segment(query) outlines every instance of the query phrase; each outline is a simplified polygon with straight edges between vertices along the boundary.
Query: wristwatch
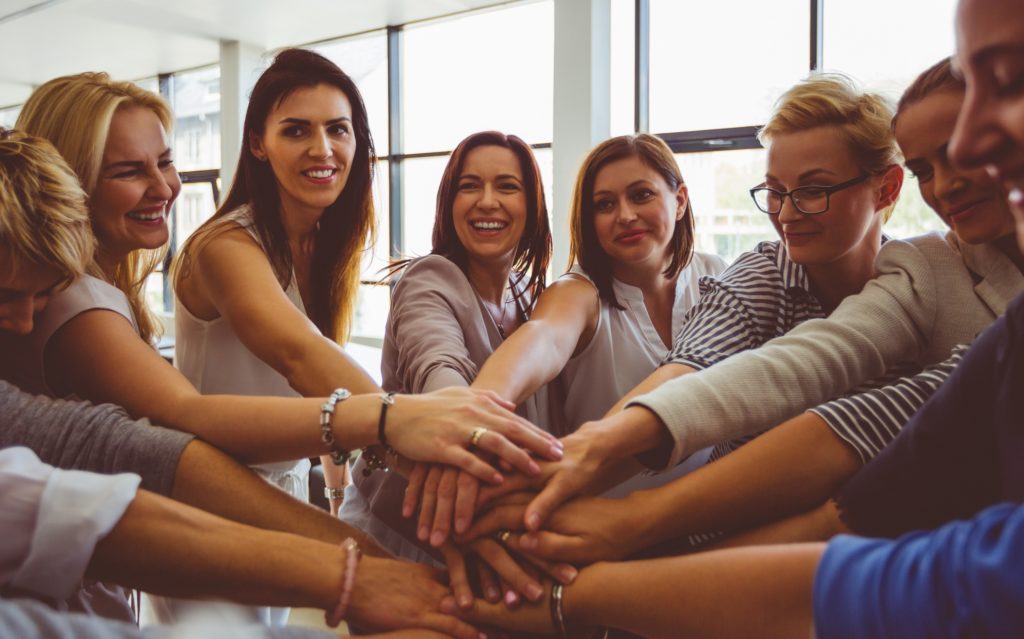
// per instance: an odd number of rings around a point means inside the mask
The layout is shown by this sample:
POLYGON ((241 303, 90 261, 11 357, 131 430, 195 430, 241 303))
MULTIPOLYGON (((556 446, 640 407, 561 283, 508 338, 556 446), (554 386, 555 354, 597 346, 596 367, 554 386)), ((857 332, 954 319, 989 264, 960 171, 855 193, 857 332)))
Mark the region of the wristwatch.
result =
POLYGON ((325 498, 330 499, 339 500, 343 499, 344 493, 344 488, 333 488, 325 486, 324 490, 324 494, 325 498))

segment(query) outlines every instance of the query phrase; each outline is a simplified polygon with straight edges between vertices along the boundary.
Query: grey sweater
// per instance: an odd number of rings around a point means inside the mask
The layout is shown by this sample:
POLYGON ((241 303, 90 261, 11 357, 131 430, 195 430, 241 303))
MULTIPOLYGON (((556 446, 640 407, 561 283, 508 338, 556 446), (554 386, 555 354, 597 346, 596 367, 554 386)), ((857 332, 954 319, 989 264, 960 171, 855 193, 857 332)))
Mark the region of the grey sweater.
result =
POLYGON ((142 488, 166 496, 170 496, 179 459, 185 447, 194 437, 189 434, 150 425, 148 420, 132 420, 122 408, 111 404, 94 405, 80 401, 55 400, 44 396, 33 396, 0 379, 0 447, 24 446, 34 451, 42 461, 57 468, 105 473, 131 472, 142 476, 142 488))
POLYGON ((892 240, 883 245, 875 263, 879 276, 868 283, 860 294, 848 297, 827 319, 810 320, 759 348, 736 355, 703 371, 677 378, 629 404, 648 407, 665 423, 676 442, 668 464, 673 465, 701 448, 761 431, 846 392, 865 381, 879 377, 889 366, 910 361, 924 368, 947 358, 954 347, 970 341, 1006 309, 1007 304, 1024 289, 1024 276, 1008 258, 990 245, 959 245, 955 238, 932 234, 904 241, 892 240))

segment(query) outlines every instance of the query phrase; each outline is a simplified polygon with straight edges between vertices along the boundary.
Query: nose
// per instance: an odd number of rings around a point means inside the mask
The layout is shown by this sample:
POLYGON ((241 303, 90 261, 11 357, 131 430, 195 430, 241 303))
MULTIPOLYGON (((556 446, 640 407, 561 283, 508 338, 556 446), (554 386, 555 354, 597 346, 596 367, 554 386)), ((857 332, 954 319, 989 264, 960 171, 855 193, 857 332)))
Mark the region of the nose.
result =
POLYGON ((493 187, 489 184, 485 184, 481 190, 481 194, 477 204, 479 208, 488 210, 497 208, 498 204, 498 200, 495 194, 493 187))
POLYGON ((173 178, 169 178, 158 166, 151 174, 150 182, 147 194, 150 199, 159 200, 165 200, 169 201, 174 199, 175 190, 171 183, 178 183, 178 177, 176 172, 172 167, 173 178))
POLYGON ((934 194, 938 199, 949 199, 954 197, 963 191, 968 184, 965 177, 947 163, 937 163, 933 168, 934 194))
POLYGON ((321 129, 311 136, 310 146, 308 150, 310 157, 317 158, 327 158, 331 153, 330 141, 326 130, 321 129))
POLYGON ((949 156, 955 165, 965 168, 975 168, 996 162, 1013 148, 1013 143, 1005 134, 993 112, 993 101, 973 87, 969 86, 949 144, 949 156))
POLYGON ((804 218, 804 214, 797 209, 795 204, 794 204, 792 196, 785 196, 783 200, 778 216, 777 216, 780 223, 789 223, 796 222, 804 218))
POLYGON ((638 216, 631 201, 630 201, 628 197, 620 200, 619 204, 616 208, 617 217, 617 221, 622 224, 629 224, 638 219, 638 216))

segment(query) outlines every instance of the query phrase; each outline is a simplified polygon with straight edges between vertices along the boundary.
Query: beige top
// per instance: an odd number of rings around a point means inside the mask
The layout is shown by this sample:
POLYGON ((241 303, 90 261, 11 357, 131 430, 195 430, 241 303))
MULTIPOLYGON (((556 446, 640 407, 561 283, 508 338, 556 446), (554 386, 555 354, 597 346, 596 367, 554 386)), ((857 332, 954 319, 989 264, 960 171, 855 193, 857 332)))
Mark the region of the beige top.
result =
POLYGON ((976 335, 1006 310, 1007 304, 1024 289, 1024 276, 1011 260, 993 246, 960 244, 954 235, 930 234, 907 240, 892 240, 884 244, 876 260, 877 277, 868 283, 860 294, 846 298, 828 318, 810 320, 759 348, 736 355, 707 369, 671 381, 630 404, 646 406, 660 417, 675 438, 670 465, 706 446, 759 432, 837 396, 865 381, 881 376, 887 368, 901 362, 915 362, 922 368, 946 359, 957 344, 972 342, 976 335))

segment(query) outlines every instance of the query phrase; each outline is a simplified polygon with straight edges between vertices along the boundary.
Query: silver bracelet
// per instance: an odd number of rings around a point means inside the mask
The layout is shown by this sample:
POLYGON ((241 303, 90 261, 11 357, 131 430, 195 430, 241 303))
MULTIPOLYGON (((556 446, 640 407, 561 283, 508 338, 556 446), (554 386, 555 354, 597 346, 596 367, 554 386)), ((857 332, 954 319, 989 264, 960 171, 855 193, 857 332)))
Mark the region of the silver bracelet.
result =
POLYGON ((339 500, 343 499, 345 490, 344 488, 335 488, 324 486, 324 496, 328 499, 339 500))
POLYGON ((352 454, 348 451, 337 446, 331 427, 332 418, 337 404, 351 397, 351 392, 343 388, 336 388, 326 402, 321 407, 320 421, 321 439, 329 450, 329 455, 334 465, 344 465, 352 454))
POLYGON ((561 639, 568 639, 569 636, 565 622, 563 610, 563 584, 557 583, 552 586, 550 601, 550 610, 552 622, 557 635, 561 639))

